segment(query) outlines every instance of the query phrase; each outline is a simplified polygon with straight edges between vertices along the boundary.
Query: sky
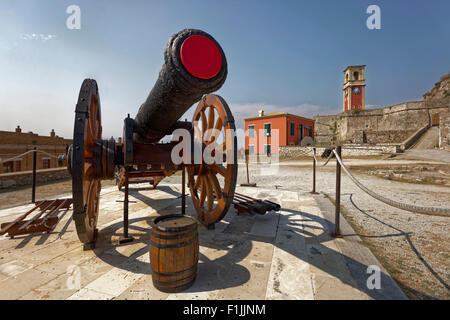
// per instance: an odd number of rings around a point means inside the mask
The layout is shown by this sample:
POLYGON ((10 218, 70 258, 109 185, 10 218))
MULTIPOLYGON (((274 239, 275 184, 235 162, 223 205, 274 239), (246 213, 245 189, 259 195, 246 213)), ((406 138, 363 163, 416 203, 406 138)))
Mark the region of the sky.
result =
MULTIPOLYGON (((417 1, 413 0, 378 1, 374 0, 234 1, 212 0, 204 1, 70 0, 0 0, 0 130, 12 131, 19 124, 25 133, 31 131, 47 136, 53 128, 60 137, 71 138, 73 133, 74 111, 81 83, 87 77, 98 81, 101 102, 103 134, 105 138, 122 136, 123 120, 128 113, 133 117, 155 83, 163 61, 163 51, 169 36, 185 28, 201 29, 209 33, 221 44, 228 62, 228 78, 218 93, 228 102, 239 128, 244 126, 243 118, 257 115, 259 108, 266 112, 283 111, 307 117, 342 112, 343 70, 349 65, 366 65, 366 106, 371 107, 382 107, 413 100, 420 100, 425 92, 431 89, 441 76, 450 71, 450 0, 417 1), (381 29, 369 30, 366 25, 368 5, 379 5, 381 12, 381 29), (70 15, 66 11, 70 5, 78 5, 81 11, 80 29, 67 29, 66 22, 70 15)), ((191 119, 193 108, 183 118, 191 119)))

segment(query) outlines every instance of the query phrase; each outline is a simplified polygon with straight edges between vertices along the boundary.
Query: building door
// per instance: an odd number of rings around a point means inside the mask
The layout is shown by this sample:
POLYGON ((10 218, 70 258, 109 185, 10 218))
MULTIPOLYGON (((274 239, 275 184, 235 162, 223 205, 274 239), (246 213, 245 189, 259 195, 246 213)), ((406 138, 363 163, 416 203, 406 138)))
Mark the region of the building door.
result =
POLYGON ((436 113, 432 115, 432 126, 439 126, 440 118, 440 114, 438 113, 436 113))

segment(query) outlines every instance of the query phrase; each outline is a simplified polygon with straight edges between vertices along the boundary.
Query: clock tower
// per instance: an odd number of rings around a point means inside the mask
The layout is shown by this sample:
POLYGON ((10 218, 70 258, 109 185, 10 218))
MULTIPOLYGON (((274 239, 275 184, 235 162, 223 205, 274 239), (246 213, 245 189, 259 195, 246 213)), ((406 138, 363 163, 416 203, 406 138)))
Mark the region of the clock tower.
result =
POLYGON ((356 66, 348 66, 344 71, 345 79, 343 91, 343 111, 359 110, 363 110, 365 106, 365 78, 364 73, 365 65, 360 65, 356 66))

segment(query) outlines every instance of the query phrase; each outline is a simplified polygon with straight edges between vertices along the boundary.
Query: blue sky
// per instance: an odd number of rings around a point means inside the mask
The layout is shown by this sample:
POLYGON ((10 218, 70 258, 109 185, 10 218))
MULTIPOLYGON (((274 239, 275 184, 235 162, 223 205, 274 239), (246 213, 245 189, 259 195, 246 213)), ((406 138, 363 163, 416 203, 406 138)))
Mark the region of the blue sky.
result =
POLYGON ((79 88, 85 77, 95 78, 99 84, 102 107, 104 137, 121 136, 123 120, 127 113, 134 115, 154 84, 163 61, 163 49, 170 35, 184 28, 198 28, 210 33, 219 41, 227 57, 229 72, 226 83, 218 93, 227 100, 241 127, 243 117, 256 115, 258 109, 286 111, 308 117, 339 112, 342 108, 343 71, 347 65, 366 64, 366 105, 381 107, 411 100, 419 100, 442 76, 450 71, 450 0, 417 1, 413 0, 377 1, 354 0, 286 1, 82 1, 42 0, 38 1, 2 0, 0 4, 0 130, 13 130, 19 123, 24 130, 48 135, 52 128, 61 136, 72 137, 74 109, 79 88), (66 29, 66 8, 73 3, 81 8, 81 30, 66 29), (381 7, 381 30, 368 30, 366 8, 373 3, 381 7))

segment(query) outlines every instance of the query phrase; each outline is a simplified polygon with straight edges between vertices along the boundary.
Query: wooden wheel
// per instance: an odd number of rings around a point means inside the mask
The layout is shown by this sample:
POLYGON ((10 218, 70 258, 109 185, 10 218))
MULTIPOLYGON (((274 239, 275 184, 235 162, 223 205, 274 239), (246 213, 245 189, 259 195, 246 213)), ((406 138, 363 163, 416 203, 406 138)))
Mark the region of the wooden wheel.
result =
POLYGON ((81 242, 88 243, 95 241, 96 230, 99 207, 99 199, 101 187, 98 165, 101 160, 101 155, 98 154, 98 145, 101 141, 102 128, 101 123, 101 110, 98 89, 96 81, 91 79, 85 79, 81 87, 75 112, 74 138, 69 160, 72 173, 73 207, 73 216, 76 226, 77 233, 81 242))
POLYGON ((235 128, 234 119, 228 106, 223 98, 217 95, 210 94, 203 97, 196 109, 192 121, 196 143, 201 143, 203 149, 201 164, 191 164, 187 166, 188 182, 193 203, 198 215, 198 219, 207 226, 215 223, 221 220, 227 212, 233 200, 237 176, 237 139, 235 135, 235 128), (206 161, 204 155, 206 151, 215 158, 206 161))

